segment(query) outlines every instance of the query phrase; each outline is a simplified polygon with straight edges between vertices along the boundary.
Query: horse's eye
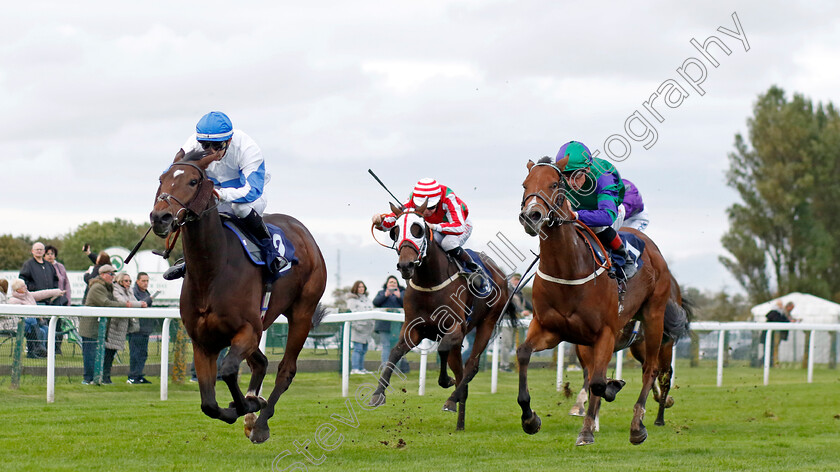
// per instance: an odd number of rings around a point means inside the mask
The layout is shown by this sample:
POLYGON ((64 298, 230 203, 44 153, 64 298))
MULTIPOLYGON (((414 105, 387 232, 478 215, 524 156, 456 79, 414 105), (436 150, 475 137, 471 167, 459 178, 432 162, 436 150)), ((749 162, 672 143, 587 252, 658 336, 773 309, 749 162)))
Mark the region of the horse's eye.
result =
POLYGON ((398 236, 398 229, 399 228, 395 227, 391 229, 389 233, 390 237, 393 241, 396 241, 398 236))
POLYGON ((196 179, 192 179, 189 183, 190 186, 193 187, 197 185, 198 184, 198 180, 196 179))
POLYGON ((413 223, 411 227, 411 233, 414 238, 421 238, 423 235, 423 228, 420 224, 416 223, 413 223))
POLYGON ((559 182, 554 182, 553 184, 552 182, 551 189, 557 189, 559 184, 559 182))

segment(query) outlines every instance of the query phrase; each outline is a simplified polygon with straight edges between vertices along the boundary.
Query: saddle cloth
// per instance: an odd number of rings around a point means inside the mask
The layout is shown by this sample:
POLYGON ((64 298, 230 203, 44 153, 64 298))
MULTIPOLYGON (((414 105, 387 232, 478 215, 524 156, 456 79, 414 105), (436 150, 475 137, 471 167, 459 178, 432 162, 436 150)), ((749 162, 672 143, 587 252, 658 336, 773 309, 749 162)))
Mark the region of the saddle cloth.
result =
MULTIPOLYGON (((643 261, 641 257, 645 247, 645 242, 633 234, 619 231, 618 233, 625 246, 626 250, 637 270, 640 270, 643 265, 643 261)), ((603 264, 605 260, 604 256, 597 241, 587 230, 578 232, 583 235, 589 245, 593 248, 599 264, 603 264)), ((622 266, 625 261, 620 261, 616 262, 612 252, 610 252, 612 262, 614 266, 622 266)))
MULTIPOLYGON (((488 280, 492 280, 492 274, 481 257, 479 253, 473 250, 464 248, 463 250, 467 252, 475 263, 479 265, 479 266, 483 272, 483 274, 488 280)), ((485 289, 482 293, 478 293, 479 297, 483 298, 489 295, 492 290, 492 284, 488 283, 485 285, 485 289)))
MULTIPOLYGON (((253 264, 260 266, 266 266, 262 252, 259 247, 254 241, 253 235, 248 234, 241 228, 235 224, 236 218, 224 218, 223 225, 237 236, 245 252, 253 264)), ((282 229, 266 222, 266 226, 272 238, 272 242, 280 255, 284 257, 290 262, 277 274, 278 278, 286 274, 295 265, 299 263, 295 256, 295 251, 294 247, 286 237, 282 229)))

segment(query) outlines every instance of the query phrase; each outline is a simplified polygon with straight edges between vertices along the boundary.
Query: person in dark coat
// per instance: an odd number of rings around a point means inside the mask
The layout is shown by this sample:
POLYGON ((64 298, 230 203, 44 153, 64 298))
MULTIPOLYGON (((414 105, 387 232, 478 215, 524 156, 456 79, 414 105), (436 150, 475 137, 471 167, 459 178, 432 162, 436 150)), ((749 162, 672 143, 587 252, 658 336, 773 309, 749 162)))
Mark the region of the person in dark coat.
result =
MULTIPOLYGON (((399 285, 398 279, 394 276, 388 276, 382 290, 379 291, 373 300, 373 307, 380 308, 403 309, 403 297, 405 292, 405 288, 399 285)), ((382 349, 382 355, 381 359, 383 363, 387 362, 392 347, 397 343, 401 324, 396 322, 377 320, 374 329, 379 335, 380 344, 382 349)), ((403 373, 408 373, 410 369, 407 359, 404 356, 398 367, 403 373)))

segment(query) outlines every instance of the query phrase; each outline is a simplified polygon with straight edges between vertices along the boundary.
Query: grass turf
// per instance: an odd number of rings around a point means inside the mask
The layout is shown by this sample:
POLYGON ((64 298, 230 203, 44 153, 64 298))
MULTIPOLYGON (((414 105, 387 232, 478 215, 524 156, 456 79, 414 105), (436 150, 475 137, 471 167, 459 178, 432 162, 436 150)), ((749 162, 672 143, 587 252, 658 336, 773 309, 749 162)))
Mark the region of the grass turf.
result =
MULTIPOLYGON (((296 470, 296 463, 305 464, 307 470, 457 471, 572 470, 836 470, 840 461, 840 389, 840 371, 817 368, 812 385, 806 383, 803 369, 784 368, 771 370, 771 385, 762 386, 762 370, 733 366, 724 371, 724 387, 716 388, 714 368, 678 366, 674 407, 667 411, 665 427, 653 426, 657 407, 650 399, 646 420, 649 436, 645 443, 635 447, 628 442, 632 405, 638 395, 640 376, 637 369, 625 369, 627 384, 614 403, 602 406, 601 429, 593 446, 574 447, 582 419, 566 415, 574 400, 554 391, 554 369, 532 369, 529 376, 533 408, 542 418, 542 431, 528 437, 520 428, 516 373, 500 373, 499 393, 489 394, 490 372, 481 372, 470 386, 465 432, 454 432, 456 416, 440 409, 451 390, 441 390, 430 376, 425 397, 417 397, 417 373, 395 382, 386 405, 371 411, 363 409, 352 396, 363 383, 375 383, 373 376, 352 376, 350 399, 340 398, 340 379, 336 373, 301 373, 278 403, 270 441, 253 446, 242 433, 242 420, 231 426, 201 414, 197 384, 171 385, 168 401, 159 402, 159 385, 128 385, 115 378, 115 386, 85 386, 58 379, 55 404, 45 404, 43 385, 26 382, 19 391, 2 384, 3 400, 0 404, 0 450, 5 452, 0 470, 244 470, 296 470), (326 440, 328 452, 315 444, 316 433, 326 440), (309 461, 298 450, 308 445, 309 461)), ((576 371, 567 375, 575 394, 582 381, 576 371)), ((217 396, 226 405, 230 396, 221 384, 217 396)))

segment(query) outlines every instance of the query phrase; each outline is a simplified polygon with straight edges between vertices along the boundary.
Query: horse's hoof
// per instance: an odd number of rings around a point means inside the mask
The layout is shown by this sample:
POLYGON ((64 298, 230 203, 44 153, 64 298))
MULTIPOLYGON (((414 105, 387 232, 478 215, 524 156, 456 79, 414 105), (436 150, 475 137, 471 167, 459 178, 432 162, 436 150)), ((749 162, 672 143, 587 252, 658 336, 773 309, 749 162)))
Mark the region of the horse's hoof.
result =
POLYGON ((664 420, 656 419, 654 424, 657 426, 664 426, 665 424, 664 420))
POLYGON ((609 380, 603 395, 604 400, 608 402, 614 401, 617 394, 623 387, 627 383, 622 380, 609 380))
POLYGON ((453 412, 457 412, 457 403, 451 400, 447 400, 444 405, 443 407, 443 411, 453 412))
POLYGON ((585 408, 576 406, 573 406, 569 413, 570 416, 574 416, 583 417, 585 416, 585 408))
POLYGON ((246 437, 250 438, 253 429, 257 419, 257 416, 253 413, 249 413, 244 416, 244 433, 246 437))
POLYGON ((532 417, 526 420, 522 420, 522 427, 525 432, 530 435, 536 434, 541 428, 541 420, 539 416, 534 412, 532 412, 532 417))
POLYGON ((266 429, 253 429, 249 437, 252 443, 259 444, 263 443, 269 439, 270 435, 270 430, 266 425, 266 429))
POLYGON ((439 381, 439 384, 441 388, 448 388, 452 387, 456 385, 456 382, 454 378, 450 377, 448 377, 448 379, 444 381, 439 381))
POLYGON ((675 402, 674 398, 670 396, 668 396, 665 403, 665 408, 669 408, 673 406, 675 402))
POLYGON ((376 407, 380 406, 385 404, 385 395, 381 393, 375 393, 373 394, 372 394, 368 403, 369 406, 376 407))
POLYGON ((638 431, 631 431, 630 440, 631 444, 636 445, 642 444, 647 438, 647 433, 646 428, 642 425, 638 431))
POLYGON ((250 395, 245 397, 246 400, 251 402, 255 402, 257 406, 257 410, 254 411, 258 411, 267 406, 267 400, 261 396, 257 397, 257 396, 250 395))
POLYGON ((595 440, 594 439, 594 434, 591 432, 581 432, 578 437, 575 444, 577 446, 581 446, 594 444, 595 440))

